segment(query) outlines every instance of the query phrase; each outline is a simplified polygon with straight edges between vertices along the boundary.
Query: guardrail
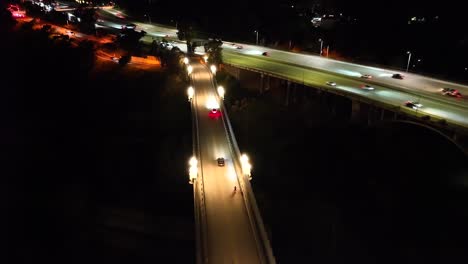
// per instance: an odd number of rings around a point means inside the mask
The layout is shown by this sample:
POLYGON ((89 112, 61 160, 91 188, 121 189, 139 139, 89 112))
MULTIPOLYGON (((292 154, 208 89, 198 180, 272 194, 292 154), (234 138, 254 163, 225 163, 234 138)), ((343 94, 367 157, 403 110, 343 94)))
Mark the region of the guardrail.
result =
MULTIPOLYGON (((205 202, 204 181, 202 167, 202 163, 200 146, 198 122, 198 113, 195 107, 196 103, 196 96, 193 96, 191 103, 192 121, 193 155, 198 157, 198 174, 197 178, 193 184, 194 196, 194 204, 196 231, 196 253, 197 263, 208 263, 208 250, 207 241, 208 233, 207 226, 206 207, 205 202)), ((191 84, 193 84, 192 78, 190 77, 191 84)))
MULTIPOLYGON (((224 100, 221 99, 222 117, 223 123, 233 159, 234 166, 237 172, 239 185, 250 222, 254 232, 254 238, 256 241, 258 253, 263 263, 275 264, 276 263, 268 236, 265 230, 264 225, 250 182, 243 173, 240 162, 241 153, 238 146, 227 112, 227 110, 224 104, 224 100), (262 243, 258 243, 260 239, 262 243)), ((209 74, 214 87, 216 90, 217 83, 212 74, 209 74)))

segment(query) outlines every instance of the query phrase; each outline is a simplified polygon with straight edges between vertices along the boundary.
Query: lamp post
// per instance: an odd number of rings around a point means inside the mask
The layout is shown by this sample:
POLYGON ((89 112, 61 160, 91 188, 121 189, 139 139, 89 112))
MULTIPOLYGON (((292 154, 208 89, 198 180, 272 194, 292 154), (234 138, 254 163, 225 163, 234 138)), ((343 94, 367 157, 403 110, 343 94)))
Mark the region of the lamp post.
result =
POLYGON ((256 33, 256 45, 258 45, 258 31, 256 30, 253 32, 256 33))
POLYGON ((407 65, 406 72, 408 72, 411 58, 411 54, 412 55, 410 51, 407 51, 407 53, 409 56, 408 55, 408 60, 407 65))
POLYGON ((149 24, 151 24, 151 17, 149 15, 145 14, 144 16, 148 17, 149 24))
POLYGON ((321 43, 320 46, 320 56, 322 56, 323 44, 323 40, 321 39, 317 40, 321 43))

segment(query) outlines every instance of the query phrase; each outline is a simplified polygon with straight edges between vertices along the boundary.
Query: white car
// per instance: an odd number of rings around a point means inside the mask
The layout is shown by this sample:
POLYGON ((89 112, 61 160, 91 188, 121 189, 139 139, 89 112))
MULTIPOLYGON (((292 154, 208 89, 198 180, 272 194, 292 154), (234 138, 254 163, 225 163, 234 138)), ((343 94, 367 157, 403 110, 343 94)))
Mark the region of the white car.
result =
POLYGON ((326 84, 330 86, 336 86, 337 84, 335 82, 327 81, 326 84))
POLYGON ((372 75, 366 74, 365 74, 361 76, 361 78, 370 79, 372 79, 372 75))
POLYGON ((375 90, 375 88, 367 84, 361 86, 362 89, 370 91, 375 90))

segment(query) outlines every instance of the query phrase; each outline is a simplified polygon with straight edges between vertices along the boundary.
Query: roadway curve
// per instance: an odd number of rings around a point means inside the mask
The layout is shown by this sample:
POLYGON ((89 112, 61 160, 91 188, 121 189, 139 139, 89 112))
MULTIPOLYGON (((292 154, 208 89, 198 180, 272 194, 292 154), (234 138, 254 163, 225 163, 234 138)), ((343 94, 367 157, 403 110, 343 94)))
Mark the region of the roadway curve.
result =
MULTIPOLYGON (((268 72, 281 77, 301 82, 305 84, 330 90, 334 89, 358 95, 365 98, 392 105, 398 108, 407 100, 417 100, 424 105, 416 112, 409 108, 402 111, 417 115, 423 114, 439 119, 444 119, 449 123, 468 128, 468 100, 449 97, 442 95, 440 91, 442 87, 457 89, 468 98, 468 86, 408 73, 333 60, 317 56, 289 52, 240 43, 226 42, 223 45, 223 57, 225 62, 242 67, 268 72), (372 92, 364 91, 358 88, 365 83, 370 84, 377 89, 372 92), (400 73, 405 76, 404 80, 390 78, 393 73, 400 73), (325 81, 333 81, 337 83, 336 87, 325 86, 325 81), (373 76, 372 80, 359 78, 364 74, 369 74, 373 76), (262 56, 262 52, 268 52, 269 56, 262 56), (243 48, 238 49, 239 45, 243 48)), ((152 36, 167 36, 175 40, 177 30, 160 25, 150 25, 142 23, 135 23, 141 28, 147 32, 149 36, 143 40, 150 42, 152 36)), ((111 16, 113 21, 120 20, 114 15, 115 10, 101 10, 105 15, 106 24, 115 22, 107 21, 111 16)), ((183 51, 187 51, 184 42, 173 42, 173 45, 177 46, 183 51)), ((204 54, 203 47, 198 47, 195 53, 204 54)), ((127 20, 121 19, 119 24, 123 24, 127 20)))
POLYGON ((192 77, 192 84, 195 90, 194 107, 197 112, 198 118, 199 137, 201 169, 201 179, 204 185, 207 231, 207 236, 208 263, 263 263, 258 253, 256 239, 250 223, 246 207, 241 192, 234 192, 234 185, 239 190, 238 177, 235 170, 229 144, 222 118, 213 119, 208 116, 210 109, 219 105, 219 100, 212 82, 210 71, 202 64, 192 64, 193 68, 192 77), (223 156, 226 160, 224 167, 218 167, 216 159, 223 156))

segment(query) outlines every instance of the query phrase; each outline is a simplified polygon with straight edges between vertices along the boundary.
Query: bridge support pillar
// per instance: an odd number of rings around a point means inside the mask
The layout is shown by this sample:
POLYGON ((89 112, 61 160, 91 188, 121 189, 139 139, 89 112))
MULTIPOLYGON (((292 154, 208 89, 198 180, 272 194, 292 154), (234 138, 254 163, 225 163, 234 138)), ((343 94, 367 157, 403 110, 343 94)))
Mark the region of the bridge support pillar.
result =
POLYGON ((262 73, 260 73, 260 85, 259 90, 261 95, 262 94, 264 89, 264 74, 262 73))
POLYGON ((385 114, 385 109, 382 108, 381 111, 380 120, 384 120, 385 114))
POLYGON ((288 106, 289 104, 290 89, 291 83, 290 81, 287 81, 286 86, 286 95, 285 106, 288 106))
POLYGON ((295 82, 293 85, 293 93, 292 95, 293 99, 293 103, 296 103, 297 101, 297 85, 295 82))
POLYGON ((267 78, 264 89, 263 90, 263 91, 267 91, 270 90, 271 86, 271 77, 269 76, 267 76, 267 78))
POLYGON ((353 100, 352 99, 351 114, 351 120, 352 122, 356 122, 359 121, 360 118, 361 104, 359 101, 353 100))

